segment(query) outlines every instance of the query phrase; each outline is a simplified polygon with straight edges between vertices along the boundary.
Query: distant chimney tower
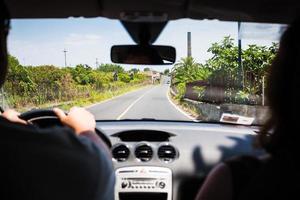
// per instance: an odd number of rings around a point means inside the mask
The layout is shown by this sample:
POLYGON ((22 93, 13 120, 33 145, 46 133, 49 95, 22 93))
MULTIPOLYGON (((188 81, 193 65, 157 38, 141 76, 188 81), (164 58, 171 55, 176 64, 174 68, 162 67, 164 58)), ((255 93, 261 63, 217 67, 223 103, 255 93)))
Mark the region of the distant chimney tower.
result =
POLYGON ((187 56, 190 57, 192 56, 191 49, 191 32, 187 32, 187 56))

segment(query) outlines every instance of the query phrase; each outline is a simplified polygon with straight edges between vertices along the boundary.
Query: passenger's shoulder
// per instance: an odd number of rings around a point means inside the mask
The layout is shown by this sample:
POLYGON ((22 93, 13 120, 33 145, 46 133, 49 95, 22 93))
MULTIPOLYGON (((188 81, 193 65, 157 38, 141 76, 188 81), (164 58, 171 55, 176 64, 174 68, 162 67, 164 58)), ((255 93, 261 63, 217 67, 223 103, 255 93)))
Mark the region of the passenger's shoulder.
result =
POLYGON ((232 169, 233 168, 237 168, 241 169, 248 168, 257 167, 263 164, 267 159, 268 158, 262 157, 258 157, 246 155, 241 155, 243 156, 238 156, 228 159, 225 163, 228 167, 232 169))
POLYGON ((229 168, 226 164, 222 163, 220 163, 211 170, 200 190, 196 198, 197 200, 201 200, 203 199, 207 200, 226 199, 232 199, 232 185, 231 176, 229 168))

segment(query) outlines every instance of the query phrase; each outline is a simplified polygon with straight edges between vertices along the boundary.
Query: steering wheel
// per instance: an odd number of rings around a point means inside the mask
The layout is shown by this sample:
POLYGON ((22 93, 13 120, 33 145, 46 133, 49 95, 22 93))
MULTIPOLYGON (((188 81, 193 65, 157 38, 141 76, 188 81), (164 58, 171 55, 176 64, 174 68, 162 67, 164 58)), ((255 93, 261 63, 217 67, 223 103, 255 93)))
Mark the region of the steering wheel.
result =
MULTIPOLYGON (((48 128, 52 126, 64 126, 61 122, 57 116, 52 110, 42 109, 35 109, 22 113, 19 117, 22 119, 40 128, 48 128)), ((103 133, 98 129, 96 127, 95 131, 97 135, 101 138, 106 145, 110 148, 112 147, 112 145, 109 138, 103 133)))

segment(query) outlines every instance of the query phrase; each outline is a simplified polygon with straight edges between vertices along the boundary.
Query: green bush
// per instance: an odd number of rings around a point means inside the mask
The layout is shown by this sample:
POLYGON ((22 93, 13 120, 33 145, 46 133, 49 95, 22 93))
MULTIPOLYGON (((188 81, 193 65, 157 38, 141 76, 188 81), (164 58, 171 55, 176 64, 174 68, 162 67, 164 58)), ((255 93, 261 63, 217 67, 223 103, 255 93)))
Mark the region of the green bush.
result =
POLYGON ((263 77, 267 76, 269 67, 276 54, 278 48, 278 44, 274 43, 269 47, 254 45, 249 45, 248 48, 242 50, 242 69, 239 65, 238 60, 238 48, 233 39, 230 36, 226 37, 220 42, 213 43, 208 50, 213 56, 203 64, 196 63, 192 57, 182 58, 174 67, 171 73, 173 86, 177 87, 181 99, 185 95, 184 86, 188 83, 200 80, 207 82, 209 86, 203 92, 203 87, 200 89, 194 88, 200 98, 206 93, 218 92, 215 96, 211 95, 206 101, 214 102, 216 98, 218 103, 226 102, 229 103, 243 103, 260 104, 263 87, 263 77), (219 88, 216 90, 213 88, 219 88))
MULTIPOLYGON (((24 66, 20 65, 18 59, 12 56, 9 56, 9 70, 6 83, 4 85, 4 90, 10 105, 16 108, 25 107, 37 106, 53 102, 62 102, 71 101, 82 98, 93 98, 96 94, 116 91, 126 87, 129 85, 140 84, 147 81, 147 77, 136 70, 132 81, 128 71, 127 73, 121 66, 106 64, 102 65, 97 69, 93 69, 87 65, 78 65, 74 68, 59 68, 51 65, 37 66, 24 66), (114 81, 113 74, 118 71, 118 81, 114 81)), ((99 100, 99 95, 96 96, 99 100)))

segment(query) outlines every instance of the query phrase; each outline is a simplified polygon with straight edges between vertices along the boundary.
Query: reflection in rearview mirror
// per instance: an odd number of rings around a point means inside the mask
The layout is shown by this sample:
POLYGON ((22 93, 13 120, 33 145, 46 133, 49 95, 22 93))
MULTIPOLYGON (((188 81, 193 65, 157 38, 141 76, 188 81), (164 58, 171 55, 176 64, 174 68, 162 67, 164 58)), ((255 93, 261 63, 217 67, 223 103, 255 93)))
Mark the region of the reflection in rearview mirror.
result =
POLYGON ((165 65, 172 64, 175 62, 176 58, 176 51, 174 47, 168 46, 154 46, 128 45, 116 45, 118 46, 113 46, 111 49, 111 58, 112 62, 116 63, 125 64, 133 64, 158 65, 165 65))

